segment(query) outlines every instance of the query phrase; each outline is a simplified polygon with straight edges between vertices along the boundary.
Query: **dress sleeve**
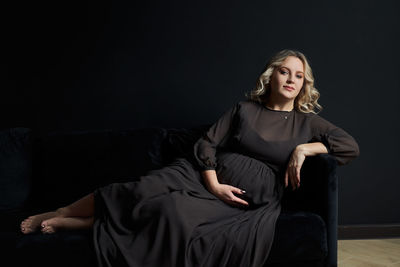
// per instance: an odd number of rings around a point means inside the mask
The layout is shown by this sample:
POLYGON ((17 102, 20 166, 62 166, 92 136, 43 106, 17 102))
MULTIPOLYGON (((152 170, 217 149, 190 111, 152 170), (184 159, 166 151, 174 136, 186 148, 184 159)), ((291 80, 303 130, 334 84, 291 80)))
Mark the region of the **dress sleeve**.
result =
POLYGON ((311 124, 313 135, 313 137, 310 142, 322 142, 327 148, 329 154, 334 155, 339 165, 344 165, 348 163, 353 159, 359 156, 359 147, 356 141, 352 136, 342 129, 336 126, 319 116, 315 115, 312 120, 311 124))
POLYGON ((239 107, 239 102, 228 110, 224 112, 222 116, 212 125, 209 128, 194 144, 194 156, 197 163, 201 170, 215 170, 217 166, 216 151, 217 147, 225 146, 234 127, 234 123, 237 119, 239 107))

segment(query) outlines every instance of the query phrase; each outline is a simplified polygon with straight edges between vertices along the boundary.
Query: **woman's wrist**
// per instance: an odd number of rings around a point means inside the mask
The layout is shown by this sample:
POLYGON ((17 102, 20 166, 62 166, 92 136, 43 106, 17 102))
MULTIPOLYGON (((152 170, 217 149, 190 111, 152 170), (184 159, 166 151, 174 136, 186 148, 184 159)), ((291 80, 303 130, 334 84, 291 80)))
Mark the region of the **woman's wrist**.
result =
POLYGON ((206 170, 202 172, 202 175, 206 186, 209 191, 211 192, 215 191, 215 190, 220 184, 217 178, 215 170, 206 170))
POLYGON ((307 143, 298 145, 295 150, 296 150, 296 152, 301 154, 305 156, 313 156, 319 154, 328 153, 328 151, 326 147, 323 143, 319 142, 315 142, 313 143, 307 143))
POLYGON ((207 189, 211 192, 213 193, 216 192, 217 189, 220 184, 218 183, 220 182, 209 182, 211 183, 206 183, 207 185, 207 189))

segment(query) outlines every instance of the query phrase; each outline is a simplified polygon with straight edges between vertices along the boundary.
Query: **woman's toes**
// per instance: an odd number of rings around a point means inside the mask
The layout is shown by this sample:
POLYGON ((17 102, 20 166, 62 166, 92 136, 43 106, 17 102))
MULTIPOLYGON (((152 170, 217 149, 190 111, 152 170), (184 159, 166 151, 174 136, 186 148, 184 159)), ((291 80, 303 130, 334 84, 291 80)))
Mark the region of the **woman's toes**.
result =
POLYGON ((45 223, 42 223, 41 228, 41 232, 45 234, 51 234, 55 232, 55 231, 54 227, 45 223))
POLYGON ((55 232, 53 228, 54 227, 46 227, 42 229, 42 233, 45 234, 51 234, 55 232))
POLYGON ((23 226, 29 226, 31 224, 31 220, 26 219, 22 221, 20 225, 23 226))
POLYGON ((26 233, 28 229, 28 225, 27 224, 25 221, 21 222, 20 227, 20 228, 23 233, 26 233))
POLYGON ((45 221, 41 223, 41 232, 46 233, 47 233, 47 232, 49 228, 49 226, 47 222, 45 221))
POLYGON ((21 227, 20 228, 22 233, 27 233, 31 232, 31 230, 29 226, 25 225, 21 225, 21 227))

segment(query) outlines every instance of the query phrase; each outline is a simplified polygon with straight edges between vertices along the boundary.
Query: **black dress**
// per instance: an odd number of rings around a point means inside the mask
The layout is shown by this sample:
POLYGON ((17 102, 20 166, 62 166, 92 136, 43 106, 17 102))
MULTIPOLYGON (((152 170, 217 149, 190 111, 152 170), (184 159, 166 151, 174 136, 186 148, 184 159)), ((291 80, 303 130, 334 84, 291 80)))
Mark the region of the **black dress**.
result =
POLYGON ((280 201, 284 192, 283 175, 291 152, 299 144, 319 141, 326 145, 329 152, 336 157, 338 164, 345 164, 358 155, 358 145, 349 134, 317 115, 293 111, 289 112, 271 110, 260 104, 249 100, 239 102, 223 114, 194 145, 193 160, 185 158, 177 158, 171 163, 160 169, 151 171, 134 182, 110 184, 95 191, 95 202, 94 245, 99 266, 124 266, 137 267, 154 266, 217 267, 229 266, 242 267, 262 267, 268 256, 273 240, 276 220, 281 210, 280 201), (247 191, 243 198, 251 203, 247 209, 230 206, 209 192, 204 185, 200 171, 214 169, 221 183, 227 183, 247 191))

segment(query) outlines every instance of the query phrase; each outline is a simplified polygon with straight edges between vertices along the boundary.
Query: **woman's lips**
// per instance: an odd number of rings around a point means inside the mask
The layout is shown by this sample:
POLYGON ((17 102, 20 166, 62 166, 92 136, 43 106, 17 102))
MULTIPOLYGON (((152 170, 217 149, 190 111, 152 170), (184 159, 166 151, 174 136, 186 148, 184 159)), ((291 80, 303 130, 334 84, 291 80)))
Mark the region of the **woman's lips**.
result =
POLYGON ((285 88, 290 91, 293 91, 295 89, 293 87, 287 86, 282 86, 285 88))

